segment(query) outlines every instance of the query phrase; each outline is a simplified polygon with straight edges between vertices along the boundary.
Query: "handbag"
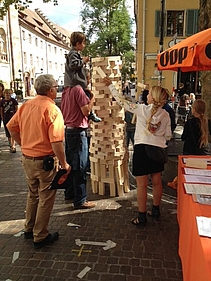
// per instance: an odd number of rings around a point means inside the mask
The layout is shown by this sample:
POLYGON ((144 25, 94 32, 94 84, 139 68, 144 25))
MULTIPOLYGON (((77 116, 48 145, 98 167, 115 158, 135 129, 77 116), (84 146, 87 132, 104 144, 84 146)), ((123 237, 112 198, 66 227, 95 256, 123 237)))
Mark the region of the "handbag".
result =
POLYGON ((156 146, 145 144, 145 150, 147 157, 151 160, 160 164, 164 164, 167 163, 168 158, 167 154, 166 149, 156 146))

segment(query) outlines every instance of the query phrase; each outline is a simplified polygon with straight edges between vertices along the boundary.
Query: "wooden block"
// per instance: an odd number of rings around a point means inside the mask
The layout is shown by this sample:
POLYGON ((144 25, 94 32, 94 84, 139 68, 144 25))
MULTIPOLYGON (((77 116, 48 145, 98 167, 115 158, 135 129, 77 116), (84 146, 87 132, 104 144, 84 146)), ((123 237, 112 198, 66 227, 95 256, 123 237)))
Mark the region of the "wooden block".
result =
POLYGON ((99 182, 99 195, 104 195, 105 193, 105 183, 101 182, 99 182))
POLYGON ((115 197, 116 195, 116 190, 115 183, 110 183, 110 196, 115 197))
POLYGON ((102 178, 101 181, 105 183, 115 183, 114 180, 114 178, 110 178, 106 177, 107 178, 102 178))
POLYGON ((98 182, 93 180, 91 180, 91 185, 93 193, 98 193, 98 182))
POLYGON ((105 72, 103 71, 101 67, 96 67, 95 71, 96 70, 97 71, 101 78, 105 78, 106 76, 105 72))
POLYGON ((92 165, 92 162, 97 163, 98 161, 98 159, 94 157, 91 157, 90 155, 90 160, 92 165))

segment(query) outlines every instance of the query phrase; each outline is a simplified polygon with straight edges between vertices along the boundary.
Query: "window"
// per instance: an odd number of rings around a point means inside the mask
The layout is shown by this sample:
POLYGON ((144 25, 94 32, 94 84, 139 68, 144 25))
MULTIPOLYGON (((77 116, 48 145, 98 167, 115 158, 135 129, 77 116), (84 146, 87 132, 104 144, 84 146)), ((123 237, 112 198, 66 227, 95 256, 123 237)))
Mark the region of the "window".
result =
POLYGON ((45 59, 41 58, 41 68, 44 68, 44 60, 45 59))
POLYGON ((22 39, 25 40, 26 39, 25 36, 25 32, 26 31, 22 30, 22 39))
POLYGON ((48 48, 49 52, 51 52, 51 45, 49 43, 48 48))
POLYGON ((49 61, 49 70, 52 70, 52 61, 49 61))
POLYGON ((57 51, 57 47, 54 47, 54 52, 56 55, 57 51))
POLYGON ((60 54, 62 57, 62 49, 60 49, 60 54))
POLYGON ((27 56, 25 51, 23 54, 23 58, 24 64, 27 64, 27 56))
MULTIPOLYGON (((186 16, 184 22, 184 11, 167 11, 166 17, 166 21, 164 24, 164 36, 169 36, 173 37, 177 32, 177 36, 189 36, 194 34, 198 32, 198 15, 199 11, 197 10, 191 9, 186 11, 186 16)), ((160 10, 156 10, 155 13, 155 37, 159 37, 160 33, 160 18, 161 14, 160 10)))
POLYGON ((63 65, 62 63, 60 66, 60 70, 63 72, 64 72, 63 65))
POLYGON ((37 55, 36 60, 36 65, 38 69, 39 67, 39 57, 37 55))
POLYGON ((31 53, 30 56, 30 65, 33 66, 33 57, 31 53))
POLYGON ((58 70, 58 66, 56 61, 55 63, 55 68, 56 72, 58 70))
POLYGON ((41 49, 43 49, 43 41, 41 39, 40 42, 41 49))
POLYGON ((186 15, 186 36, 189 36, 194 34, 198 32, 199 31, 198 28, 198 15, 199 11, 197 10, 187 10, 186 15))
POLYGON ((32 42, 31 34, 27 35, 30 37, 28 38, 29 40, 30 45, 32 42))
POLYGON ((38 46, 38 38, 35 38, 35 46, 38 46))
POLYGON ((167 11, 167 26, 166 35, 171 37, 175 35, 177 32, 177 36, 184 36, 184 11, 167 11))

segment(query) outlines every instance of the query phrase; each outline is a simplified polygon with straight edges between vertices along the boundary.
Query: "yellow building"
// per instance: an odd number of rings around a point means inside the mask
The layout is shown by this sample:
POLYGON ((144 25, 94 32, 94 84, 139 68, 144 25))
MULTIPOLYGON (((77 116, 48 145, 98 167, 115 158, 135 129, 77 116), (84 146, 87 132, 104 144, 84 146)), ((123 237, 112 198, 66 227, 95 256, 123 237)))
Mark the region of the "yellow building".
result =
MULTIPOLYGON (((163 71, 161 74, 157 69, 157 54, 163 49, 164 50, 177 43, 189 36, 197 32, 198 32, 198 18, 199 0, 134 0, 134 7, 137 30, 136 37, 137 37, 136 48, 137 77, 137 81, 145 84, 149 84, 149 86, 162 84, 162 87, 168 88, 171 92, 173 88, 177 88, 180 81, 185 84, 186 93, 197 92, 197 86, 195 82, 197 79, 197 73, 187 73, 168 71, 163 71)), ((142 89, 137 88, 138 94, 142 89)))

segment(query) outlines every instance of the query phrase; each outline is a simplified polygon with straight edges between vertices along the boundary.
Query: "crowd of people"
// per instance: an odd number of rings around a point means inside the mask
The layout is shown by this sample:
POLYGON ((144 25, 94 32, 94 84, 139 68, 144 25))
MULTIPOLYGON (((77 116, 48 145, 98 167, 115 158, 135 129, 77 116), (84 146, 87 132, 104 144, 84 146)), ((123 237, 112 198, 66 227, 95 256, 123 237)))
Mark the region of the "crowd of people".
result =
MULTIPOLYGON (((65 178, 70 178, 70 183, 64 192, 64 199, 72 201, 75 209, 89 209, 95 207, 95 203, 87 200, 87 180, 86 176, 88 157, 87 129, 89 128, 89 120, 96 122, 101 122, 101 118, 92 111, 95 99, 93 93, 88 89, 89 77, 86 67, 89 57, 81 57, 80 53, 85 48, 86 36, 80 32, 73 32, 71 36, 72 47, 66 58, 64 82, 61 104, 61 110, 55 103, 58 85, 53 76, 48 74, 38 75, 34 86, 37 93, 35 98, 26 102, 17 110, 17 102, 10 97, 8 91, 4 91, 4 87, 0 84, 1 97, 1 115, 11 147, 14 148, 13 140, 21 146, 23 167, 26 177, 28 189, 24 238, 33 240, 34 248, 38 249, 55 241, 59 238, 59 232, 49 233, 48 224, 55 200, 56 190, 48 190, 59 168, 66 170, 65 178), (9 108, 10 113, 8 116, 5 108, 9 108), (9 100, 12 106, 7 105, 9 100)), ((127 147, 132 141, 133 151, 133 165, 132 172, 136 179, 137 189, 138 215, 130 221, 135 225, 142 225, 147 223, 148 215, 157 221, 160 217, 160 206, 162 195, 162 174, 166 160, 159 155, 165 153, 168 142, 171 138, 176 126, 175 117, 175 108, 169 105, 169 94, 168 90, 159 86, 154 86, 142 93, 142 102, 138 103, 129 100, 117 91, 109 78, 105 77, 103 82, 109 89, 113 97, 125 111, 125 120, 127 124, 127 147), (149 175, 153 185, 153 203, 151 208, 147 211, 147 188, 149 175), (150 155, 148 147, 153 150, 154 156, 150 155), (135 123, 132 116, 135 116, 135 123)), ((185 124, 182 136, 184 143, 184 154, 197 154, 202 155, 207 154, 208 148, 209 123, 206 114, 206 104, 203 100, 185 99, 182 87, 177 93, 180 105, 184 99, 192 102, 191 115, 185 124)))

